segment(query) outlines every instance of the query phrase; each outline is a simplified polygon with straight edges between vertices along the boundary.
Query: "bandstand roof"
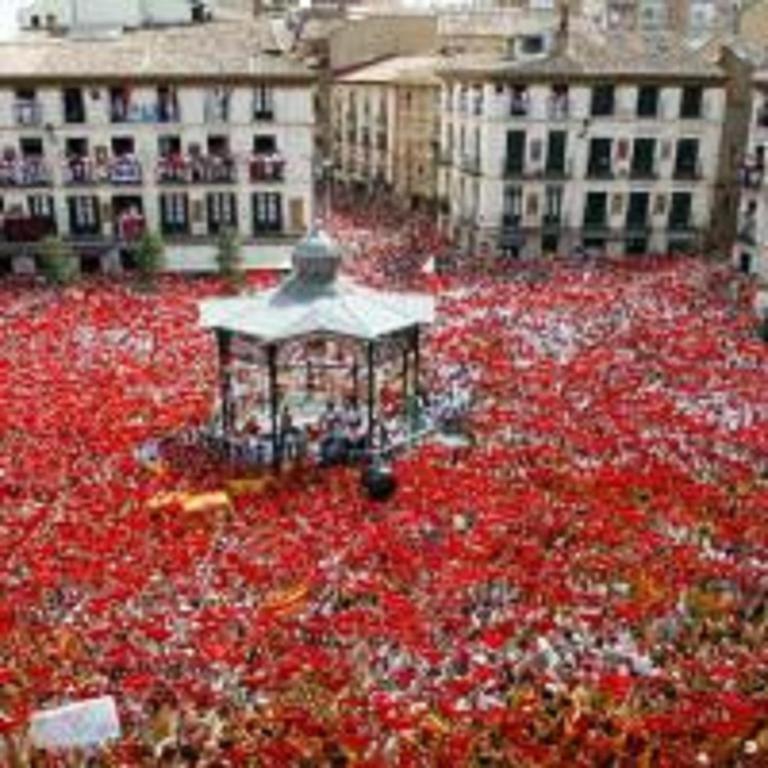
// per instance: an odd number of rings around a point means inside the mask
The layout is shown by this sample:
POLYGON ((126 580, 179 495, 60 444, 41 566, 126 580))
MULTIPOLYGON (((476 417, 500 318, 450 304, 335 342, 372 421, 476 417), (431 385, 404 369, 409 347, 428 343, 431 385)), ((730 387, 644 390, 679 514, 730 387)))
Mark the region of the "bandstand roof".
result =
POLYGON ((314 229, 294 250, 292 272, 279 286, 254 295, 204 300, 200 305, 200 321, 202 327, 213 330, 224 330, 251 337, 265 343, 274 343, 306 336, 327 334, 372 341, 415 326, 434 322, 435 298, 426 294, 385 292, 361 285, 339 274, 341 256, 338 246, 323 232, 314 229))

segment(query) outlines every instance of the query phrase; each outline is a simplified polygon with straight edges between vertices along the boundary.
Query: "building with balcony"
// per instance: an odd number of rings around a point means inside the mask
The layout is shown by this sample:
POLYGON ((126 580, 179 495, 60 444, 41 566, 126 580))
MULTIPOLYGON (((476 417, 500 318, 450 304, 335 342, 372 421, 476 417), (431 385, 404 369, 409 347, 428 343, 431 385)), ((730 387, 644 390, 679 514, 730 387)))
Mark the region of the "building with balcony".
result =
POLYGON ((73 242, 84 253, 114 253, 125 245, 126 233, 137 231, 136 222, 164 235, 169 265, 183 270, 212 267, 216 238, 225 226, 239 231, 247 264, 280 263, 289 257, 291 243, 305 232, 312 219, 313 76, 301 63, 269 52, 269 31, 257 20, 211 22, 159 30, 142 29, 107 40, 84 40, 37 33, 0 45, 0 208, 4 224, 0 252, 6 262, 15 254, 32 252, 35 237, 53 232, 73 242))
POLYGON ((122 0, 118 2, 106 2, 102 0, 29 0, 22 3, 18 16, 19 27, 27 29, 36 29, 112 28, 137 28, 145 25, 174 24, 204 20, 212 12, 215 5, 215 0, 122 0))
POLYGON ((542 53, 501 57, 476 55, 456 57, 437 70, 442 82, 440 153, 445 162, 440 168, 438 183, 442 226, 467 252, 529 257, 584 247, 613 255, 699 249, 708 231, 716 183, 725 98, 725 73, 672 41, 655 48, 636 36, 615 33, 605 39, 581 28, 568 30, 567 22, 542 53))
POLYGON ((741 198, 735 249, 735 255, 738 266, 745 273, 758 275, 762 282, 768 282, 768 176, 767 172, 768 134, 768 69, 759 69, 752 77, 752 110, 747 151, 739 175, 741 198))
POLYGON ((333 131, 336 180, 346 184, 357 184, 368 189, 386 188, 413 207, 431 206, 436 199, 437 181, 439 122, 438 111, 440 84, 434 73, 439 59, 434 56, 400 56, 356 69, 336 78, 333 87, 333 131))

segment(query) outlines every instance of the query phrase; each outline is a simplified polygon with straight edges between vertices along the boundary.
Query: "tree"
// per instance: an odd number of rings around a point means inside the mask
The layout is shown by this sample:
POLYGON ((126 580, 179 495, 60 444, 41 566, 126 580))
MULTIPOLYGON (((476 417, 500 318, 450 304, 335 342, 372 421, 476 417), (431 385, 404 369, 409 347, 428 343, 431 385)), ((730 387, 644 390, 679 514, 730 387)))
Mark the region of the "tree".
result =
POLYGON ((241 284, 244 279, 244 268, 241 244, 237 234, 233 229, 226 228, 221 231, 218 241, 218 249, 216 259, 219 273, 232 287, 241 284))
POLYGON ((66 286, 76 281, 80 275, 80 266, 78 257, 72 247, 56 236, 49 236, 42 241, 40 252, 40 265, 41 271, 48 282, 53 285, 66 286))
POLYGON ((147 230, 142 235, 135 247, 135 260, 140 282, 145 285, 151 285, 157 276, 163 269, 165 265, 165 247, 162 238, 159 234, 147 230))

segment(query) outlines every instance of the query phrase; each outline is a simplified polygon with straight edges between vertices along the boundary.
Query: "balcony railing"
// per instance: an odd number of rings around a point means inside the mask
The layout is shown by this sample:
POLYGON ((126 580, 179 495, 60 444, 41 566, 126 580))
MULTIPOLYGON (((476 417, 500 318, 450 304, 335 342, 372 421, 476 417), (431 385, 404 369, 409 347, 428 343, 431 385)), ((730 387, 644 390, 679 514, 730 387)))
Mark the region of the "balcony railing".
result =
POLYGON ((129 156, 118 156, 110 159, 107 164, 107 179, 111 184, 120 185, 141 185, 143 178, 143 173, 141 164, 136 158, 129 156))
POLYGON ((630 167, 630 178, 636 180, 655 180, 658 176, 658 171, 652 166, 638 166, 634 167, 630 167))
POLYGON ((550 96, 548 101, 547 108, 548 116, 550 120, 563 120, 568 119, 570 112, 570 101, 567 96, 561 97, 550 96))
POLYGON ((463 155, 461 159, 461 168, 464 172, 475 175, 480 174, 481 166, 480 158, 472 155, 463 155))
POLYGON ((156 177, 159 184, 228 184, 236 182, 237 176, 235 161, 230 155, 212 155, 187 156, 173 155, 162 158, 158 161, 156 168, 156 177))
POLYGON ((249 165, 250 178, 251 182, 280 181, 284 180, 286 162, 284 157, 278 153, 270 153, 268 154, 255 154, 250 158, 249 165))
POLYGON ((181 121, 180 107, 176 104, 163 102, 149 103, 142 104, 118 99, 110 101, 109 112, 110 122, 114 124, 129 123, 173 123, 181 121))
POLYGON ((56 233, 56 221, 51 217, 11 215, 5 217, 2 227, 2 234, 6 242, 15 243, 37 242, 48 236, 56 233))
POLYGON ((702 169, 701 164, 698 162, 693 165, 676 166, 673 170, 673 177, 675 180, 688 181, 694 181, 702 178, 702 169))
POLYGON ((610 164, 604 165, 602 164, 590 163, 587 170, 587 175, 589 178, 600 179, 609 179, 613 178, 614 174, 610 164))
POLYGON ((525 168, 523 164, 506 162, 503 167, 503 175, 507 178, 523 178, 525 174, 525 168))
POLYGON ((43 159, 18 158, 0 160, 0 187, 30 187, 47 186, 52 183, 50 168, 43 159))
POLYGON ((18 101, 14 103, 13 109, 14 118, 17 125, 26 126, 38 126, 43 124, 43 111, 42 104, 34 99, 29 101, 18 101))
POLYGON ((103 169, 98 166, 88 157, 72 157, 64 162, 62 171, 63 181, 65 185, 71 186, 95 184, 103 180, 103 169))
POLYGON ((520 229, 522 221, 522 217, 520 214, 508 213, 502 213, 501 228, 504 230, 516 230, 520 229))
POLYGON ((606 233, 609 229, 609 225, 607 219, 585 219, 583 222, 583 230, 592 233, 606 233))
POLYGON ((690 218, 684 219, 670 219, 668 223, 668 228, 669 232, 684 234, 689 234, 695 230, 695 226, 690 218))
POLYGON ((639 219, 635 220, 627 220, 625 223, 625 230, 629 236, 645 234, 651 229, 651 222, 647 219, 639 219))
POLYGON ((509 113, 511 117, 519 117, 528 116, 530 109, 530 99, 526 96, 512 96, 510 100, 509 113))
POLYGON ((572 166, 570 162, 564 162, 560 163, 548 163, 543 170, 543 177, 549 179, 564 179, 570 176, 572 172, 572 166))

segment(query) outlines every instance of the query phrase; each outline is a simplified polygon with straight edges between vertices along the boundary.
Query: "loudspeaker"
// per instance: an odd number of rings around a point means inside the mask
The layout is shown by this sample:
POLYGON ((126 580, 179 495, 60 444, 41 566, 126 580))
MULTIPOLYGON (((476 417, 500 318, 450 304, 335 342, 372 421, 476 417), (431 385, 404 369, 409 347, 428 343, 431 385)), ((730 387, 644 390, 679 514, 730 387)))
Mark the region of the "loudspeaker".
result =
POLYGON ((370 498, 377 501, 384 501, 390 498, 394 493, 397 486, 397 482, 391 468, 387 466, 371 466, 363 470, 361 479, 363 487, 366 489, 370 498))

